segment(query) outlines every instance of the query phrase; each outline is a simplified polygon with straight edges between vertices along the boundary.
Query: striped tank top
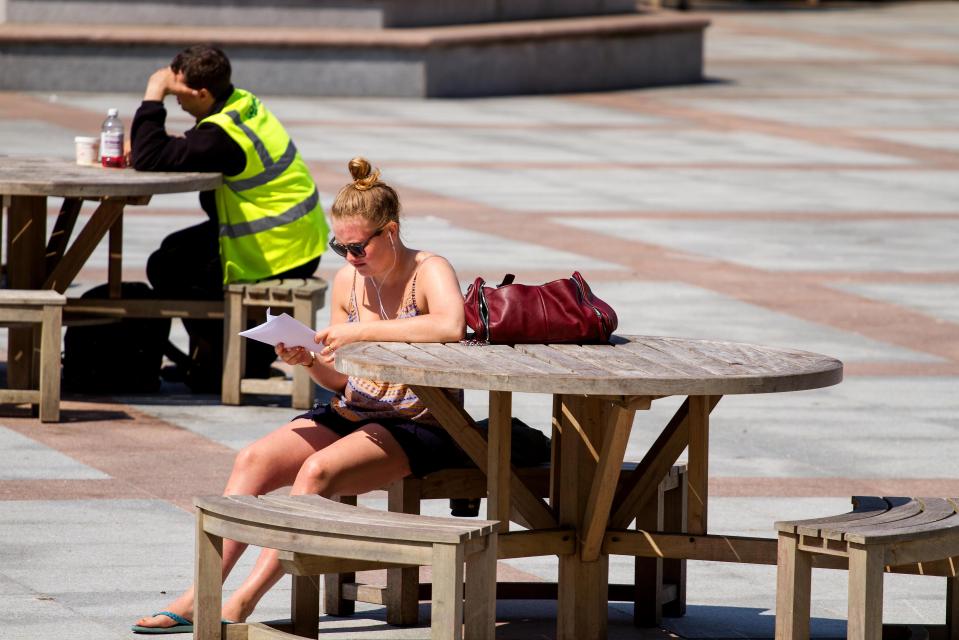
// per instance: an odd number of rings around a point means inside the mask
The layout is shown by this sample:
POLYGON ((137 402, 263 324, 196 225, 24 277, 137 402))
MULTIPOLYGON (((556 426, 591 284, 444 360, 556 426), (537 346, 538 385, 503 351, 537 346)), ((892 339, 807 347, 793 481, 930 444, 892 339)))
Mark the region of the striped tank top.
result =
MULTIPOLYGON (((407 385, 384 382, 349 376, 343 393, 331 402, 331 407, 336 413, 353 422, 380 419, 402 419, 419 423, 438 426, 438 422, 426 406, 407 385)), ((418 267, 412 278, 410 293, 395 317, 399 319, 420 316, 420 311, 416 304, 416 280, 418 273, 418 267)), ((356 273, 355 270, 348 311, 348 322, 359 322, 359 314, 356 296, 356 273)), ((457 404, 462 404, 463 394, 461 390, 446 389, 445 391, 457 404)))

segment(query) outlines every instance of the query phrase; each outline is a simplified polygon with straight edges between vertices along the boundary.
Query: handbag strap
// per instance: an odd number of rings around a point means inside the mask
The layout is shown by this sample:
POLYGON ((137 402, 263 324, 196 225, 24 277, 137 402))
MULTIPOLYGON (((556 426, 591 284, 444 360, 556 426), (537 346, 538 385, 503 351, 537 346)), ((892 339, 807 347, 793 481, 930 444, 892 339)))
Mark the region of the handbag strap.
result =
POLYGON ((496 286, 501 287, 507 285, 512 284, 515 278, 515 275, 510 273, 506 273, 501 283, 496 286))

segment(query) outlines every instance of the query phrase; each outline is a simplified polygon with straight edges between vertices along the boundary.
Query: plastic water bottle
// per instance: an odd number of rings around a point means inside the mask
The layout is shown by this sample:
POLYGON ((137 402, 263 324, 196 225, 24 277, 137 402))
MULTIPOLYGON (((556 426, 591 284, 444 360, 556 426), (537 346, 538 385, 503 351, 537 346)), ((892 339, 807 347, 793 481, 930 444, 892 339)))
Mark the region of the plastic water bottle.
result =
POLYGON ((124 147, 124 134, 123 125, 118 116, 118 109, 112 108, 108 110, 107 117, 102 124, 100 146, 101 164, 105 167, 116 167, 121 168, 125 166, 124 147))

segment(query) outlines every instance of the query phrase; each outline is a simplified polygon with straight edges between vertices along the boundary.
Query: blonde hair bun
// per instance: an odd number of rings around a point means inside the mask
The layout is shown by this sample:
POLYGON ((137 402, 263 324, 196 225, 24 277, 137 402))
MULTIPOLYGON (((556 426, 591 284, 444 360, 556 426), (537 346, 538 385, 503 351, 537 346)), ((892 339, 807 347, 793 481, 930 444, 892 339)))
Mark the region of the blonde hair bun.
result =
POLYGON ((379 170, 374 170, 368 159, 358 156, 349 161, 348 167, 353 180, 342 187, 336 196, 331 208, 331 218, 336 219, 353 218, 357 217, 365 219, 372 225, 378 228, 389 222, 399 222, 400 205, 398 197, 394 189, 381 180, 379 170))
POLYGON ((348 165, 350 173, 353 178, 353 184, 354 188, 360 191, 365 191, 370 189, 378 183, 380 174, 378 169, 374 170, 368 160, 360 156, 352 158, 348 165))

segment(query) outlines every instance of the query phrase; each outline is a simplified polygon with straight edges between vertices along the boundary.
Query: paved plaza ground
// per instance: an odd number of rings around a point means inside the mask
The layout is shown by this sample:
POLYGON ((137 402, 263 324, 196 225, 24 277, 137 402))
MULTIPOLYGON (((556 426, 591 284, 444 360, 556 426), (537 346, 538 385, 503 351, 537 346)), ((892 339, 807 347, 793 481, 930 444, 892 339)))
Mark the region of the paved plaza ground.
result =
MULTIPOLYGON (((462 100, 333 99, 262 96, 285 124, 314 172, 325 206, 347 178, 346 162, 359 153, 371 159, 402 195, 406 242, 447 255, 464 281, 514 272, 524 283, 564 277, 577 268, 619 313, 621 332, 749 341, 818 351, 844 360, 846 380, 834 388, 798 393, 724 398, 712 417, 712 532, 773 536, 773 521, 845 512, 852 494, 959 496, 959 95, 959 3, 830 6, 817 9, 714 11, 706 40, 708 82, 694 86, 595 94, 462 100)), ((220 493, 235 451, 296 414, 279 400, 232 408, 168 383, 158 395, 103 398, 64 396, 62 423, 44 426, 8 406, 0 419, 0 639, 127 639, 132 621, 161 607, 192 580, 192 495, 220 493)), ((687 616, 665 621, 663 630, 640 631, 631 627, 629 604, 610 603, 610 637, 760 638, 773 636, 775 568, 690 562, 687 616)), ((4 154, 70 156, 73 135, 95 133, 107 108, 116 105, 129 126, 138 95, 0 93, 0 138, 4 154)), ((125 280, 143 280, 145 259, 166 233, 202 220, 194 193, 155 199, 125 216, 125 280)), ((944 580, 890 575, 885 590, 886 622, 940 624, 944 621, 944 580)), ((845 573, 822 570, 813 577, 813 636, 845 636, 845 573)), ((426 638, 429 628, 390 629, 380 607, 363 607, 354 619, 323 618, 321 638, 426 638)), ((553 603, 500 602, 498 638, 552 638, 553 603)), ((665 398, 639 414, 627 456, 637 460, 679 401, 665 398)), ((501 562, 501 578, 555 579, 555 559, 501 562)), ((546 432, 548 399, 519 395, 515 414, 546 432)), ((289 588, 285 581, 263 602, 254 620, 286 618, 289 588)), ((71 294, 106 280, 106 252, 99 249, 71 294)), ((487 411, 482 393, 467 393, 468 408, 478 419, 487 411)), ((612 579, 630 580, 631 562, 613 557, 612 579)), ((173 130, 191 124, 170 100, 173 130)), ((341 262, 328 254, 320 270, 328 278, 341 262)), ((227 584, 228 590, 251 564, 246 561, 227 584)), ((446 503, 435 502, 425 511, 442 515, 446 503)), ((383 505, 384 495, 374 493, 363 501, 383 505)))

